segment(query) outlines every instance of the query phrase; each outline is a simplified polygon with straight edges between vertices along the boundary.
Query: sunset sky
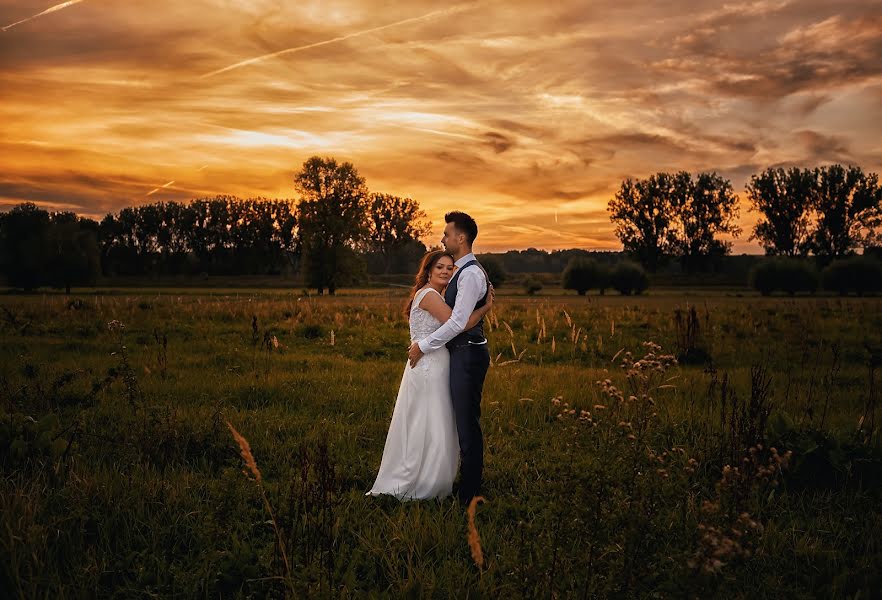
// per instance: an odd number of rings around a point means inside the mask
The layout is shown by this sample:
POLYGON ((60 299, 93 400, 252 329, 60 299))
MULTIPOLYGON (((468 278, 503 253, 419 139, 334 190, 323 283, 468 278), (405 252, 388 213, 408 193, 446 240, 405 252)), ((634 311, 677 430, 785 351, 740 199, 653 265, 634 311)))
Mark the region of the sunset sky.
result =
MULTIPOLYGON (((293 173, 313 154, 354 162, 372 190, 415 198, 427 212, 440 236, 445 209, 470 211, 481 227, 476 250, 491 251, 526 247, 620 249, 605 207, 622 180, 665 170, 715 170, 730 179, 740 194, 751 174, 776 165, 858 164, 866 171, 882 173, 882 1, 763 0, 748 2, 589 0, 570 1, 384 2, 377 0, 72 0, 0 0, 0 209, 24 201, 98 218, 123 207, 162 200, 184 200, 218 194, 294 198, 293 173)), ((744 203, 738 252, 759 252, 747 239, 754 218, 744 203)))

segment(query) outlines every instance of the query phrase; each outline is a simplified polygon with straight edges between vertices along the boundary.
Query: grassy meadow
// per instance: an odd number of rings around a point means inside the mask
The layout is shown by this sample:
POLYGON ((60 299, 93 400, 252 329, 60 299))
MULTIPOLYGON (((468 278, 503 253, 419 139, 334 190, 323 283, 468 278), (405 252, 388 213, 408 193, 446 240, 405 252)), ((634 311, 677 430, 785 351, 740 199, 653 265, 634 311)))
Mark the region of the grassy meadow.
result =
POLYGON ((0 514, 1 596, 31 598, 423 597, 578 598, 882 598, 882 457, 878 373, 882 359, 882 298, 764 297, 732 292, 655 292, 646 296, 500 295, 488 326, 492 360, 482 404, 485 456, 484 502, 471 521, 452 499, 407 503, 364 497, 376 474, 409 343, 401 290, 344 291, 336 297, 303 297, 289 290, 162 288, 0 296, 0 514), (247 440, 261 478, 244 463, 229 424, 247 440))

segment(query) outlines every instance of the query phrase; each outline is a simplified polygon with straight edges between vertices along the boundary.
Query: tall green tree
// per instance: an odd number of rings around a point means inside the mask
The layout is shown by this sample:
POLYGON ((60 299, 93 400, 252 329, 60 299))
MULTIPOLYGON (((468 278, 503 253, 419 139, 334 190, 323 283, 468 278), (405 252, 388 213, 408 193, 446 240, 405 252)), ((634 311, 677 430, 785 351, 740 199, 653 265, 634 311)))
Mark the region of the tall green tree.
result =
POLYGON ((353 268, 352 249, 367 237, 369 230, 365 216, 368 193, 365 181, 350 162, 337 163, 336 159, 313 156, 304 162, 302 168, 295 176, 295 187, 301 196, 297 208, 297 222, 310 286, 322 294, 325 288, 333 295, 340 283, 353 268))
POLYGON ((882 191, 876 173, 865 174, 860 167, 835 164, 816 169, 817 193, 814 206, 817 214, 816 226, 811 235, 811 247, 814 253, 828 261, 853 254, 857 247, 876 244, 880 238, 879 228, 882 223, 882 191))
POLYGON ((783 168, 769 168, 759 174, 754 174, 746 187, 747 196, 751 203, 751 210, 760 213, 761 217, 754 227, 750 240, 756 240, 761 244, 767 255, 804 256, 809 252, 812 220, 812 208, 816 202, 817 187, 814 174, 811 170, 793 167, 785 171, 783 168))
POLYGON ((379 253, 383 257, 384 273, 388 274, 395 259, 402 251, 413 246, 423 237, 430 233, 431 225, 425 213, 414 200, 388 194, 371 193, 366 204, 367 210, 368 242, 367 248, 379 253))

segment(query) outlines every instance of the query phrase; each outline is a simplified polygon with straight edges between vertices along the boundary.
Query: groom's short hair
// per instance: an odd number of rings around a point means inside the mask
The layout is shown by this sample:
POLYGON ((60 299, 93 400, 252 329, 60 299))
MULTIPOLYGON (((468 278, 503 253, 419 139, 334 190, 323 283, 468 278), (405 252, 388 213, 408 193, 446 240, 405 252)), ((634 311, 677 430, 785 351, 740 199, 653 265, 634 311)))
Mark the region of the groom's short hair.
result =
POLYGON ((445 223, 453 223, 457 230, 465 234, 468 244, 472 245, 478 233, 478 226, 474 219, 469 215, 460 211, 453 211, 445 214, 445 223))

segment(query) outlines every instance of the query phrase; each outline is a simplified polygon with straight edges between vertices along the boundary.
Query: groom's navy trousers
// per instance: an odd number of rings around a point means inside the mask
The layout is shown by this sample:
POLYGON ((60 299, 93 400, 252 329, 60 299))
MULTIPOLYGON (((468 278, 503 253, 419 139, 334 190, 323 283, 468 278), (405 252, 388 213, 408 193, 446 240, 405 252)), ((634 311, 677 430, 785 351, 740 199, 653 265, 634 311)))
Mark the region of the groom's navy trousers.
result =
POLYGON ((450 360, 450 385, 461 455, 461 475, 458 493, 461 504, 468 504, 480 490, 483 467, 483 437, 480 423, 482 387, 488 370, 490 359, 487 344, 476 345, 467 343, 456 345, 448 345, 450 360))
MULTIPOLYGON (((483 466, 483 437, 480 423, 482 387, 490 364, 489 352, 483 330, 483 318, 475 327, 459 334, 446 344, 450 357, 450 388, 457 429, 461 455, 460 484, 458 491, 459 501, 463 504, 469 503, 474 496, 478 494, 481 486, 483 466)), ((477 260, 471 260, 459 268, 449 282, 445 292, 445 301, 451 308, 455 306, 459 277, 466 267, 476 265, 487 274, 477 260)), ((476 304, 475 308, 485 306, 490 287, 476 304)))

